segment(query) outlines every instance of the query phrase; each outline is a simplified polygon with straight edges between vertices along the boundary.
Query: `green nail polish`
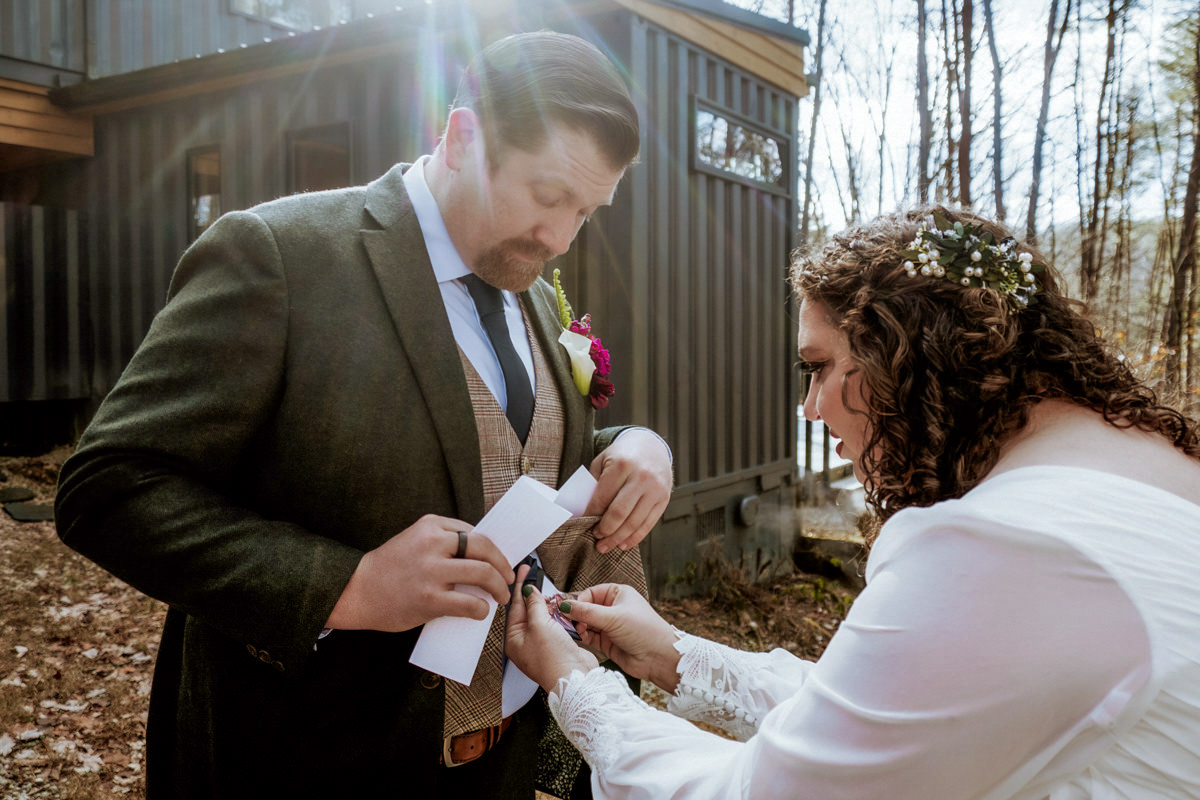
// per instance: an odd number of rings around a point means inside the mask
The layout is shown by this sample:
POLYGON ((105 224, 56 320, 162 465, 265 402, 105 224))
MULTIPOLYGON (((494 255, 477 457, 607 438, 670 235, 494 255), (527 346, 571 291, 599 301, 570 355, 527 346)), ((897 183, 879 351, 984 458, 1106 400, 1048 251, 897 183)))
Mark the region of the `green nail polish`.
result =
POLYGON ((559 610, 565 614, 569 614, 572 608, 572 604, 568 601, 564 601, 559 604, 559 610))
POLYGON ((522 588, 522 597, 529 597, 533 591, 533 587, 529 584, 525 584, 522 588))

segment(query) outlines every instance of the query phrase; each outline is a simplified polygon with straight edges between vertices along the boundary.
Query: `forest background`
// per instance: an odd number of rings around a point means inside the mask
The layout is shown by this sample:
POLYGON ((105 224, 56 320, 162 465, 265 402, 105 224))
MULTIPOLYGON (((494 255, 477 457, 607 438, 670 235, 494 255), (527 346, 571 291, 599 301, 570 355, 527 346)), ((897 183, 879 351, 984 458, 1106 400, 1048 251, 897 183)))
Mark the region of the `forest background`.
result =
POLYGON ((1040 248, 1066 276, 1070 293, 1084 301, 1106 339, 1162 390, 1200 413, 1200 270, 1197 265, 1197 208, 1200 194, 1200 5, 1194 0, 875 0, 870 4, 821 0, 733 0, 734 4, 807 29, 811 39, 807 53, 811 90, 800 111, 801 241, 816 241, 851 223, 921 200, 954 203, 997 219, 1040 248))

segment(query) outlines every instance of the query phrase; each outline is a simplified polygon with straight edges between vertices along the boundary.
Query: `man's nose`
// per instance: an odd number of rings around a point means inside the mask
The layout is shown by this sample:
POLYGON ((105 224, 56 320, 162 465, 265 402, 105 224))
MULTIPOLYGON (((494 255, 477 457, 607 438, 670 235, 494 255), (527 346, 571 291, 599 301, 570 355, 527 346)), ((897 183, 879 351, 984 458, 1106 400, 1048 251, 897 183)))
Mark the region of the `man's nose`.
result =
POLYGON ((557 257, 566 253, 579 229, 581 222, 566 218, 550 220, 539 226, 535 235, 539 243, 553 252, 557 257))

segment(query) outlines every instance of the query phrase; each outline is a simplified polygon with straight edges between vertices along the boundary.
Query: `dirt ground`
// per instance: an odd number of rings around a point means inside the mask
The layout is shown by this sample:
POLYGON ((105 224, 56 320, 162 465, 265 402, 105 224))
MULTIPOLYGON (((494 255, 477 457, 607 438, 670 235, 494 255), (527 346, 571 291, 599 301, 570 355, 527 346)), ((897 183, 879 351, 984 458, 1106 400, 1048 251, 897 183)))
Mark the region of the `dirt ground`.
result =
MULTIPOLYGON (((127 586, 58 542, 52 522, 18 522, 0 511, 0 797, 4 800, 106 800, 143 797, 145 730, 151 676, 165 607, 127 586)), ((749 585, 726 569, 702 597, 657 602, 660 612, 680 629, 742 648, 761 651, 781 647, 808 659, 818 657, 853 601, 854 591, 831 578, 801 573, 769 585, 749 585)), ((59 468, 70 450, 62 448, 40 456, 0 456, 0 488, 25 487, 34 492, 33 504, 51 504, 59 468)), ((647 700, 661 705, 664 697, 648 689, 647 700)))

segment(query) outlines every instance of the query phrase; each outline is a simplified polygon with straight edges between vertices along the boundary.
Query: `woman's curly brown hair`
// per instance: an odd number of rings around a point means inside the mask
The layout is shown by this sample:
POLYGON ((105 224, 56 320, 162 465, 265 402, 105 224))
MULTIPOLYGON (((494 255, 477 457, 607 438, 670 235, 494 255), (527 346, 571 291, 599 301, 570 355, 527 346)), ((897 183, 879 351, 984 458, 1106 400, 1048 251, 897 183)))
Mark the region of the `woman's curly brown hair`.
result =
MULTIPOLYGON (((1080 313, 1079 304, 1063 295, 1052 266, 1039 275, 1036 302, 1016 313, 1004 296, 990 289, 965 287, 943 278, 906 275, 900 254, 924 227, 934 228, 932 213, 937 210, 949 220, 990 231, 998 242, 1012 233, 970 212, 938 206, 925 206, 882 216, 838 234, 824 244, 793 255, 791 281, 800 298, 822 302, 838 328, 847 335, 852 358, 861 374, 867 400, 868 431, 861 464, 872 479, 865 488, 878 525, 901 509, 959 497, 978 484, 997 462, 1001 447, 1026 425, 1031 408, 1042 399, 1059 398, 1099 411, 1110 424, 1158 432, 1185 453, 1200 460, 1200 424, 1164 404, 1099 338, 1093 324, 1080 313)), ((1019 244, 1041 263, 1050 263, 1033 248, 1019 244)))

